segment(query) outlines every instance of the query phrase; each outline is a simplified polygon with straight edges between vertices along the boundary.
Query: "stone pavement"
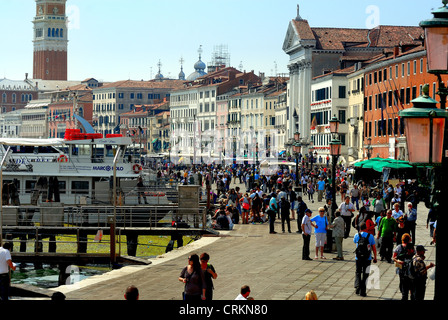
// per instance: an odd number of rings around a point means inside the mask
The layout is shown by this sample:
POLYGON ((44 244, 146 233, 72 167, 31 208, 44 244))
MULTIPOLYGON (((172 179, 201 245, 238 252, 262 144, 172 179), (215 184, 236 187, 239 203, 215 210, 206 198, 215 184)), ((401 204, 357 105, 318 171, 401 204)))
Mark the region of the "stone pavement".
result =
MULTIPOLYGON (((370 281, 372 288, 367 291, 367 297, 361 297, 355 294, 354 286, 355 264, 353 236, 355 232, 352 227, 351 236, 343 242, 345 261, 334 261, 335 253, 326 253, 326 260, 302 261, 302 235, 297 233, 297 220, 291 221, 292 233, 282 233, 280 220, 276 220, 276 234, 269 234, 268 224, 246 225, 237 225, 234 230, 221 232, 219 237, 204 237, 197 241, 151 260, 152 264, 145 266, 129 266, 98 276, 94 276, 72 285, 62 286, 53 290, 64 292, 68 300, 123 300, 123 294, 126 287, 132 284, 139 288, 141 300, 181 300, 183 284, 177 280, 180 272, 188 263, 187 259, 190 254, 206 252, 211 256, 210 262, 216 269, 218 277, 214 282, 214 300, 232 300, 238 295, 240 287, 245 284, 251 287, 251 295, 257 300, 303 300, 307 292, 312 289, 317 293, 319 300, 401 300, 401 295, 398 288, 399 280, 393 264, 379 261, 375 264, 371 275, 378 281, 370 281)), ((429 245, 431 240, 426 224, 428 209, 421 203, 418 209, 417 243, 427 247, 426 262, 435 262, 435 245, 429 245)), ((434 292, 434 281, 428 280, 425 300, 433 300, 434 292)), ((304 200, 313 211, 313 216, 317 214, 317 208, 323 205, 323 202, 310 203, 304 200)), ((311 257, 314 258, 314 234, 310 245, 311 257)))

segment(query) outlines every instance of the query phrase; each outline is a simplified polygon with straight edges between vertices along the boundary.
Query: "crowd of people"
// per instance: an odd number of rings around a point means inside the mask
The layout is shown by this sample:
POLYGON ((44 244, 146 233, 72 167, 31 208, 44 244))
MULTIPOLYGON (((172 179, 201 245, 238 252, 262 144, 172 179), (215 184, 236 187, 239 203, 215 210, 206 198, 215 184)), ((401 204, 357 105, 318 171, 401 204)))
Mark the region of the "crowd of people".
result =
MULTIPOLYGON (((421 201, 416 181, 403 180, 395 183, 379 181, 367 181, 355 180, 351 172, 339 165, 335 174, 334 191, 331 170, 328 165, 301 166, 297 176, 295 170, 281 168, 264 176, 260 168, 249 165, 201 165, 190 168, 176 166, 158 173, 158 177, 169 177, 170 181, 181 184, 197 184, 204 190, 208 184, 212 207, 210 213, 210 226, 222 230, 231 230, 236 224, 269 224, 269 234, 276 234, 274 220, 280 219, 282 232, 292 232, 291 221, 297 220, 297 233, 301 233, 303 241, 302 260, 312 260, 310 246, 312 234, 315 238, 314 260, 327 259, 324 253, 336 253, 334 260, 344 260, 343 241, 350 237, 352 230, 356 232, 352 237, 356 247, 355 293, 366 297, 366 283, 371 263, 378 260, 396 264, 400 282, 400 289, 403 299, 423 300, 428 270, 435 264, 425 264, 424 247, 420 245, 413 246, 417 243, 416 231, 417 207, 421 201), (410 259, 416 271, 411 279, 405 274, 410 259), (307 204, 321 203, 315 215, 307 204), (333 202, 341 202, 336 207, 333 202)), ((201 283, 203 287, 196 285, 194 295, 196 299, 212 297, 212 293, 207 290, 206 280, 198 276, 188 280, 194 266, 199 271, 200 259, 192 255, 193 262, 183 270, 179 279, 186 283, 201 283)), ((430 230, 431 244, 435 242, 436 216, 433 210, 429 210, 426 227, 430 230)), ((250 290, 245 285, 237 299, 244 299, 250 290)), ((207 276, 216 275, 214 268, 207 276)), ((191 298, 187 288, 185 299, 191 298)), ((203 198, 207 194, 202 192, 203 198)))
MULTIPOLYGON (((239 182, 239 172, 245 172, 244 168, 235 171, 230 168, 218 170, 214 175, 213 181, 217 186, 218 194, 214 200, 218 207, 212 217, 213 227, 220 229, 232 229, 235 224, 260 223, 269 223, 269 233, 275 234, 274 223, 276 218, 281 219, 282 232, 291 232, 291 221, 297 219, 297 232, 302 234, 303 241, 302 260, 311 260, 310 251, 311 234, 315 235, 315 260, 326 259, 324 252, 336 252, 335 260, 344 260, 343 241, 350 236, 352 229, 356 231, 353 240, 357 247, 367 236, 370 253, 367 261, 356 258, 357 264, 355 282, 356 293, 362 296, 366 295, 366 283, 370 263, 378 260, 394 263, 394 254, 401 244, 402 237, 407 234, 414 244, 417 243, 416 231, 417 207, 420 203, 419 190, 415 181, 403 181, 394 185, 387 183, 357 181, 341 166, 336 173, 336 199, 341 201, 337 207, 332 207, 333 197, 331 175, 327 167, 317 167, 312 169, 302 168, 296 181, 295 172, 281 169, 271 176, 256 175, 257 171, 246 170, 247 174, 254 179, 241 178, 247 191, 242 191, 239 186, 231 187, 230 181, 234 178, 239 182), (314 218, 313 213, 306 203, 306 197, 310 203, 323 202, 314 218), (300 192, 295 191, 298 184, 300 192)), ((415 280, 411 286, 409 281, 400 281, 400 289, 405 300, 410 294, 411 299, 422 299, 424 295, 424 280, 415 280)), ((429 210, 426 227, 430 230, 431 243, 435 242, 434 227, 437 223, 432 210, 429 210)), ((424 265, 424 256, 420 245, 420 250, 413 252, 413 259, 416 269, 419 263, 424 265)), ((426 279, 426 268, 420 266, 421 274, 418 279, 426 279)), ((431 268, 434 264, 430 264, 426 267, 431 268)))
MULTIPOLYGON (((378 260, 396 264, 403 299, 421 300, 424 296, 428 270, 435 265, 431 263, 426 265, 424 256, 425 248, 417 243, 416 231, 417 209, 421 200, 416 182, 405 180, 395 184, 370 181, 356 181, 345 167, 337 167, 335 184, 336 189, 333 194, 330 168, 326 166, 316 166, 312 168, 301 167, 297 177, 294 170, 280 168, 269 175, 263 175, 259 168, 248 165, 219 166, 203 165, 190 168, 176 167, 158 171, 158 178, 168 177, 175 182, 183 184, 195 184, 210 192, 212 208, 209 212, 211 227, 222 230, 231 230, 236 224, 269 224, 269 234, 276 234, 274 220, 281 219, 282 232, 292 233, 291 221, 297 220, 297 233, 301 233, 303 241, 302 260, 312 260, 310 246, 312 233, 315 238, 315 253, 314 260, 325 259, 325 253, 337 253, 333 260, 344 260, 344 240, 350 237, 353 228, 356 232, 352 238, 358 249, 366 243, 369 251, 366 260, 356 253, 356 273, 355 282, 356 294, 366 296, 366 279, 370 263, 378 260), (321 202, 316 215, 306 204, 307 199, 308 203, 321 202), (411 277, 407 274, 409 260, 416 271, 411 277), (335 200, 341 203, 337 206, 332 204, 335 200)), ((179 280, 185 283, 184 299, 188 299, 213 298, 213 281, 217 276, 215 269, 208 263, 209 257, 205 252, 202 256, 193 255, 189 256, 189 264, 182 270, 179 280)), ((0 279, 3 299, 7 297, 6 273, 11 266, 8 244, 0 249, 0 279)), ((433 210, 428 210, 427 227, 433 244, 436 240, 437 220, 433 210)))

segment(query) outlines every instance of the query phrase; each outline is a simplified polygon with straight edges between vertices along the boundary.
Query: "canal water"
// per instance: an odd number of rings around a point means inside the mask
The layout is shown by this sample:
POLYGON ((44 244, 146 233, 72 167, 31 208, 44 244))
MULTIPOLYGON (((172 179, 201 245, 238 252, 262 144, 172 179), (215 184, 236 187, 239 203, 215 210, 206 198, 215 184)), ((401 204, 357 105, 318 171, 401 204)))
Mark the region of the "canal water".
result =
MULTIPOLYGON (((23 284, 32 285, 40 288, 49 289, 59 287, 59 276, 60 272, 58 267, 44 264, 41 268, 36 269, 34 265, 22 263, 23 264, 18 265, 16 270, 11 273, 11 284, 23 284)), ((106 273, 113 269, 108 265, 87 265, 85 266, 69 266, 66 272, 70 276, 67 280, 66 284, 72 284, 75 282, 81 281, 89 277, 106 273)))

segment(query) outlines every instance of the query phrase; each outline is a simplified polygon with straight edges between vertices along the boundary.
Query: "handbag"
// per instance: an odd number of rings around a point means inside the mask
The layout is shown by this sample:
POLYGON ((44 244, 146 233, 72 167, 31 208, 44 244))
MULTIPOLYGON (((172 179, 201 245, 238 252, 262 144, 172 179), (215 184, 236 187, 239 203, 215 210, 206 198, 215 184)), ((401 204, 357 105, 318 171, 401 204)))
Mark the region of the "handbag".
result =
POLYGON ((243 209, 248 210, 250 206, 249 207, 249 203, 243 202, 243 209))

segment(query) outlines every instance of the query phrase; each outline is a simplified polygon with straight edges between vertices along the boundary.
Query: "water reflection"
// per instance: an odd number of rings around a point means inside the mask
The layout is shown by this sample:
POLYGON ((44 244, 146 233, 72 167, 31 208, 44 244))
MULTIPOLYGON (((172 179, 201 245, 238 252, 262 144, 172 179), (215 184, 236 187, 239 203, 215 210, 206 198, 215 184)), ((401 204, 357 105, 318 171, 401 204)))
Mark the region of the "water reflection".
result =
MULTIPOLYGON (((60 272, 58 267, 44 264, 42 268, 36 269, 33 264, 28 264, 22 263, 11 275, 11 284, 25 284, 47 289, 51 288, 55 288, 59 286, 59 276, 60 272)), ((70 274, 69 284, 74 282, 81 281, 89 277, 103 274, 112 270, 109 265, 87 265, 85 266, 70 266, 66 272, 70 274)))

